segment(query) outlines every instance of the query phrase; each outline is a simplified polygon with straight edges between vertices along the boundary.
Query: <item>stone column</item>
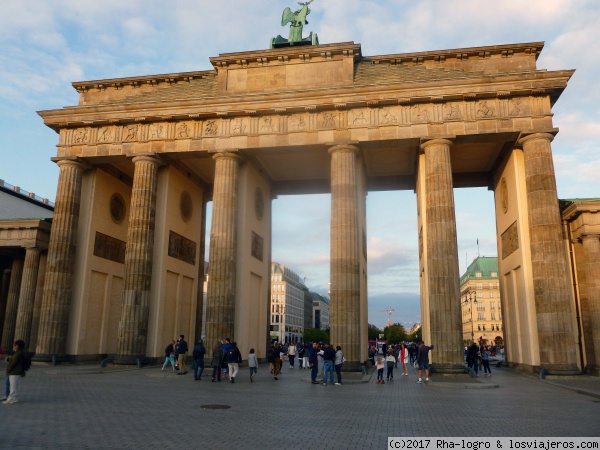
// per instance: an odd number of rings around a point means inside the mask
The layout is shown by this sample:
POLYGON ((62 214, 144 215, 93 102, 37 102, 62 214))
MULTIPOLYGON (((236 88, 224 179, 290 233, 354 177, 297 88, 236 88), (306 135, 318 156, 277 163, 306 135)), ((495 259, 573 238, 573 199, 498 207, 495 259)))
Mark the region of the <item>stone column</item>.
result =
POLYGON ((341 346, 349 365, 356 366, 364 362, 360 346, 361 341, 360 316, 360 239, 357 167, 358 147, 351 145, 341 144, 328 149, 331 156, 331 251, 330 274, 331 279, 330 294, 330 341, 341 346))
POLYGON ((41 310, 41 306, 43 293, 46 269, 47 261, 47 253, 41 253, 37 281, 36 287, 32 322, 30 336, 30 341, 28 344, 30 350, 34 350, 37 346, 38 334, 41 310))
POLYGON ((587 361, 586 362, 586 372, 598 376, 600 369, 600 266, 597 261, 600 261, 600 236, 596 235, 583 235, 581 239, 583 252, 583 266, 579 271, 586 274, 585 292, 581 292, 581 313, 587 361))
POLYGON ((72 296, 72 280, 74 271, 76 251, 76 242, 81 196, 81 188, 84 165, 73 160, 61 160, 57 163, 60 169, 55 208, 52 223, 47 260, 46 277, 43 294, 38 338, 35 359, 41 361, 51 361, 54 355, 60 360, 65 358, 69 316, 72 296))
MULTIPOLYGON (((3 269, 2 282, 0 293, 0 325, 3 331, 7 303, 11 274, 11 269, 3 269)), ((1 345, 1 334, 0 336, 0 347, 1 345)))
POLYGON ((1 344, 5 353, 12 350, 15 337, 15 327, 19 300, 19 296, 24 263, 23 258, 14 258, 12 264, 11 273, 7 299, 4 324, 1 344))
POLYGON ((462 337, 462 324, 459 279, 459 268, 457 242, 455 210, 450 152, 453 142, 445 139, 435 139, 421 143, 421 148, 425 155, 425 174, 427 243, 430 323, 432 342, 425 345, 435 345, 433 362, 437 371, 449 373, 464 373, 462 337))
POLYGON ((216 162, 213 195, 213 202, 209 260, 208 285, 206 315, 206 346, 208 353, 212 354, 212 348, 217 340, 228 337, 235 340, 235 323, 236 273, 237 255, 236 251, 237 239, 237 196, 240 156, 232 152, 216 153, 213 158, 216 162))
POLYGON ((40 258, 40 249, 34 247, 26 248, 26 253, 25 257, 17 315, 16 324, 15 335, 17 339, 22 339, 26 344, 26 348, 32 348, 29 343, 33 316, 33 312, 40 258))
POLYGON ((550 142, 554 139, 550 133, 536 133, 520 139, 519 143, 523 148, 527 197, 534 294, 539 340, 540 365, 551 374, 567 374, 579 372, 576 364, 577 352, 573 327, 574 316, 567 264, 567 258, 562 237, 561 218, 559 208, 550 142))
POLYGON ((120 321, 118 332, 118 355, 114 363, 121 364, 134 364, 139 359, 145 356, 147 339, 149 306, 152 275, 152 261, 153 253, 157 187, 158 169, 161 163, 156 157, 148 156, 138 156, 133 158, 135 169, 133 183, 124 268, 124 282, 120 321))

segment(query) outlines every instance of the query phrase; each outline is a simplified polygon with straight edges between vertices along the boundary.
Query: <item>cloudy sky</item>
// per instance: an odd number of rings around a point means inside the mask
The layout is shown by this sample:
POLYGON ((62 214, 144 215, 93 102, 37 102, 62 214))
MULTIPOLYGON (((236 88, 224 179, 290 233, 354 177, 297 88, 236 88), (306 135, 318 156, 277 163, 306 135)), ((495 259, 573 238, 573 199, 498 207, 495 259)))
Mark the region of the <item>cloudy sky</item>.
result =
MULTIPOLYGON (((297 7, 295 0, 176 0, 172 1, 142 0, 0 0, 0 179, 54 201, 59 170, 49 159, 56 154, 57 135, 43 124, 36 111, 77 104, 78 96, 71 83, 77 81, 212 69, 208 58, 219 54, 268 48, 269 39, 279 34, 287 36, 287 28, 280 27, 281 13, 286 6, 297 7)), ((600 178, 596 173, 600 166, 600 94, 600 3, 596 0, 420 0, 314 0, 305 30, 318 33, 321 44, 351 41, 362 44, 363 56, 541 41, 546 45, 538 61, 539 70, 578 69, 554 109, 554 124, 561 129, 553 143, 559 198, 600 197, 600 178)), ((411 191, 368 194, 369 322, 382 326, 387 322, 386 307, 394 307, 392 321, 411 323, 420 320, 415 193, 411 191)), ((281 196, 273 202, 273 258, 306 278, 306 284, 312 289, 326 294, 329 274, 329 195, 305 197, 281 196)), ((497 255, 492 194, 484 189, 456 189, 459 259, 462 273, 476 255, 497 255)))

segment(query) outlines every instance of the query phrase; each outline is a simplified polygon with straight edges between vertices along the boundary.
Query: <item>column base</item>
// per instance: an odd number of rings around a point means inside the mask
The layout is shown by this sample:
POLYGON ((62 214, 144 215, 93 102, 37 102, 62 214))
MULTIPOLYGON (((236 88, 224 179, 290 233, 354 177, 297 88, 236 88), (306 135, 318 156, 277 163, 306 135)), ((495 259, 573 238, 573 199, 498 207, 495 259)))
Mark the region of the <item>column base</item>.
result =
POLYGON ((464 374, 468 373, 468 370, 462 362, 460 363, 435 363, 430 366, 430 373, 451 374, 464 374))
POLYGON ((363 372, 363 368, 366 368, 366 362, 354 361, 347 361, 342 364, 342 372, 363 372))
POLYGON ((581 375, 582 371, 578 367, 574 365, 562 365, 546 365, 538 367, 535 371, 538 373, 542 373, 544 370, 546 375, 564 376, 581 375))
POLYGON ((46 354, 36 353, 31 359, 36 362, 52 363, 53 365, 69 361, 67 355, 60 355, 46 354))
POLYGON ((113 364, 118 365, 123 365, 136 366, 140 367, 144 364, 145 360, 145 356, 141 355, 118 355, 113 358, 113 364))

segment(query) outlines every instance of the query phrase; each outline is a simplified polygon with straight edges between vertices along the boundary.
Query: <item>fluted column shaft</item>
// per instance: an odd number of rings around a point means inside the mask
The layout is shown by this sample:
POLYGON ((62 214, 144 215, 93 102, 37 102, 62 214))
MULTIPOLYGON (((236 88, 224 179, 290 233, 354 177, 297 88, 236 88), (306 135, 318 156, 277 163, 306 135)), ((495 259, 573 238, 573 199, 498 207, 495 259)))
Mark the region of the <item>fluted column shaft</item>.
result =
POLYGON ((550 133, 536 133, 521 139, 519 143, 523 147, 528 210, 531 256, 532 260, 533 283, 539 341, 540 365, 551 373, 577 372, 576 358, 577 352, 573 329, 573 306, 571 300, 567 263, 567 257, 564 246, 554 170, 550 143, 554 139, 550 133))
POLYGON ((240 157, 233 152, 217 153, 213 157, 216 163, 213 193, 213 202, 209 260, 209 271, 206 313, 206 346, 210 354, 216 341, 227 337, 234 339, 236 280, 237 211, 238 207, 237 196, 240 157))
POLYGON ((330 339, 333 344, 341 346, 349 363, 362 363, 360 343, 360 243, 357 158, 360 149, 352 145, 337 145, 328 150, 331 155, 331 249, 330 275, 331 279, 330 296, 330 339))
POLYGON ((84 167, 81 163, 70 160, 62 160, 57 163, 60 170, 55 208, 53 216, 47 259, 46 276, 43 295, 36 355, 36 360, 51 360, 53 355, 61 358, 65 356, 68 325, 72 294, 72 280, 75 266, 76 242, 81 196, 81 186, 84 167))
POLYGON ((6 307, 4 324, 2 336, 2 347, 5 352, 12 350, 15 337, 15 328, 19 301, 19 297, 24 264, 24 260, 21 258, 15 258, 12 263, 11 274, 6 307))
POLYGON ((435 139, 423 143, 421 147, 425 155, 425 176, 428 272, 431 343, 425 343, 435 345, 435 356, 434 361, 436 370, 447 372, 464 372, 462 340, 462 320, 461 313, 457 240, 455 211, 450 151, 453 144, 449 139, 435 139))
POLYGON ((114 363, 129 364, 135 363, 136 359, 144 357, 146 352, 149 306, 152 276, 152 258, 153 254, 158 170, 161 161, 156 158, 149 156, 139 156, 132 159, 135 166, 131 200, 124 268, 124 282, 120 321, 118 331, 118 356, 114 363))
POLYGON ((41 253, 40 258, 36 287, 32 321, 30 335, 28 345, 29 349, 33 350, 37 348, 38 335, 41 311, 41 307, 47 262, 47 253, 41 253))
MULTIPOLYGON (((4 327, 5 315, 8 296, 11 274, 11 269, 3 269, 2 282, 0 293, 0 323, 2 326, 2 330, 4 327)), ((0 347, 1 345, 1 335, 0 337, 0 347)))
POLYGON ((27 348, 32 348, 29 343, 33 316, 33 312, 38 275, 40 258, 40 249, 32 247, 26 249, 22 279, 17 313, 15 335, 17 339, 21 339, 25 341, 27 348))
POLYGON ((597 261, 600 261, 600 236, 596 235, 584 235, 582 238, 582 244, 584 260, 583 265, 580 270, 586 274, 585 281, 585 288, 581 294, 581 313, 586 351, 586 369, 591 373, 597 373, 600 369, 600 266, 597 261))

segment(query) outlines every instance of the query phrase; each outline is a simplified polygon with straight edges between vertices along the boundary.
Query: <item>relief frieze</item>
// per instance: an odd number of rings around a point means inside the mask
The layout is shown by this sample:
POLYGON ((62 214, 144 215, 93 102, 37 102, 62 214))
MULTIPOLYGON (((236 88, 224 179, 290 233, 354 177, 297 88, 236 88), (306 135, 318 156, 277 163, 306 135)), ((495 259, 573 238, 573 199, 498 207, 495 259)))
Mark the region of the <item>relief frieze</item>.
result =
POLYGON ((518 233, 517 222, 515 221, 503 232, 501 236, 502 250, 502 258, 503 260, 519 248, 519 238, 518 233))
POLYGON ((272 117, 268 116, 269 117, 264 117, 260 119, 260 123, 259 130, 260 133, 268 133, 266 134, 274 133, 278 132, 278 124, 276 120, 272 117))
POLYGON ((126 242, 104 234, 97 231, 95 235, 93 254, 95 256, 115 262, 122 264, 124 264, 125 260, 126 242))
POLYGON ((97 142, 100 143, 111 142, 113 139, 114 134, 114 130, 112 128, 108 127, 103 127, 98 130, 97 138, 97 142))
POLYGON ((169 256, 190 264, 195 266, 196 256, 196 243, 172 231, 169 232, 168 254, 169 256))
POLYGON ((219 129, 219 127, 217 123, 217 120, 207 120, 204 124, 204 135, 209 137, 213 137, 217 136, 219 129))
POLYGON ((186 122, 182 122, 177 125, 176 132, 176 138, 179 139, 188 139, 192 137, 192 129, 191 125, 186 122))
POLYGON ((397 109, 388 108, 384 108, 380 111, 379 118, 379 125, 395 125, 399 123, 399 115, 397 109))
POLYGON ((492 105, 488 104, 491 102, 485 101, 479 101, 477 107, 477 118, 488 118, 495 117, 496 115, 495 109, 492 105))
POLYGON ((159 123, 152 123, 149 127, 149 140, 155 140, 164 139, 167 137, 166 134, 166 128, 165 124, 159 123))
POLYGON ((430 116, 429 109, 427 106, 423 105, 416 105, 413 107, 412 114, 412 122, 419 123, 428 122, 430 116))
POLYGON ((368 111, 362 110, 354 110, 350 115, 350 126, 355 127, 362 127, 370 125, 369 115, 368 111))

